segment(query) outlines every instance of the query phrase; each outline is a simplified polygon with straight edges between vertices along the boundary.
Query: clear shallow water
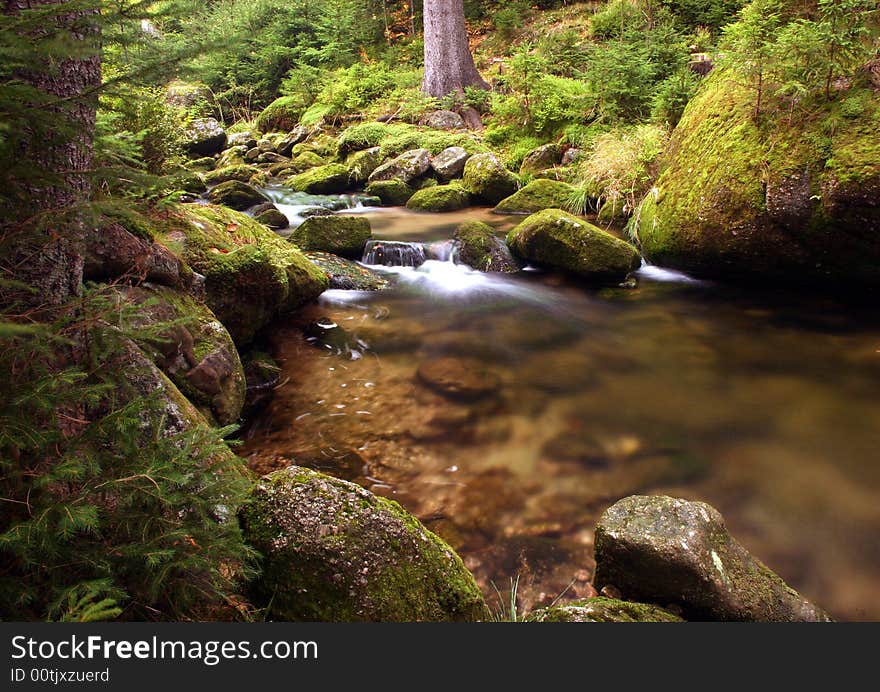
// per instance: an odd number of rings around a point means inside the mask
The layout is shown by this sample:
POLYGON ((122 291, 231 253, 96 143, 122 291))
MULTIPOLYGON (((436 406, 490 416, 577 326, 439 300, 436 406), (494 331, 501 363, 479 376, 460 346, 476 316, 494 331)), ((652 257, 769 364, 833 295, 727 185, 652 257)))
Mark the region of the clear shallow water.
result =
MULTIPOLYGON (((386 268, 396 288, 378 293, 332 291, 273 332, 272 348, 284 367, 283 384, 267 409, 252 422, 242 454, 262 473, 295 462, 348 478, 402 503, 457 548, 486 591, 519 574, 522 606, 537 606, 567 589, 566 598, 588 593, 592 567, 592 534, 598 515, 618 498, 635 493, 662 493, 708 501, 721 510, 735 536, 796 588, 842 619, 880 619, 880 315, 874 310, 844 306, 810 296, 745 293, 652 267, 642 268, 637 289, 590 289, 538 271, 507 278, 431 260, 419 268, 386 268), (419 369, 477 381, 484 396, 471 401, 451 398, 427 386, 419 369)), ((378 237, 430 241, 448 236, 460 220, 391 210, 370 215, 378 237)), ((477 212, 504 229, 513 221, 477 212)))

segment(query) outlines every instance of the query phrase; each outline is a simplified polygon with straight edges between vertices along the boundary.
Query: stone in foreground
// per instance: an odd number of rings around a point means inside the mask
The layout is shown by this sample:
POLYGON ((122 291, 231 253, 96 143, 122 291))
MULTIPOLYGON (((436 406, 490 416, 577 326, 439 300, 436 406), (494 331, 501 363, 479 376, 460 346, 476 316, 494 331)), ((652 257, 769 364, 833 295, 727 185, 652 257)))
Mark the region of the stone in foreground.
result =
POLYGON ((479 199, 488 204, 494 205, 515 192, 519 185, 518 179, 514 174, 507 170, 494 154, 486 153, 484 154, 476 154, 468 159, 463 169, 463 184, 466 189, 479 199))
POLYGON ((785 584, 782 579, 755 558, 729 534, 720 513, 708 504, 663 496, 631 496, 617 502, 602 515, 596 530, 596 587, 614 585, 628 597, 664 603, 678 603, 687 619, 731 621, 829 621, 829 616, 785 584))
POLYGON ((619 622, 683 622, 682 618, 657 606, 602 597, 597 597, 541 609, 530 614, 527 618, 527 622, 565 622, 588 623, 619 622))
POLYGON ((408 151, 389 161, 377 167, 369 176, 369 183, 394 179, 399 180, 409 185, 426 173, 430 167, 430 152, 426 149, 421 148, 408 151))
POLYGON ((454 237, 458 244, 458 261, 480 271, 486 271, 508 273, 517 273, 520 268, 504 241, 496 235, 494 229, 487 224, 476 220, 471 220, 461 224, 456 231, 454 237))
POLYGON ((453 550, 395 502, 373 495, 358 485, 293 465, 262 478, 254 491, 253 500, 241 515, 246 538, 264 555, 263 572, 254 592, 260 602, 267 604, 269 618, 286 621, 474 621, 488 618, 487 607, 474 580, 453 550))
POLYGON ((573 186, 563 182, 544 179, 536 179, 510 196, 500 201, 493 211, 500 214, 530 214, 550 208, 564 208, 574 192, 573 186))
POLYGON ((406 205, 408 209, 416 211, 438 213, 456 211, 467 207, 469 203, 469 193, 456 185, 436 185, 419 190, 408 200, 406 205))
POLYGON ((592 281, 622 281, 628 274, 640 266, 640 253, 630 244, 583 220, 559 209, 548 209, 529 216, 508 234, 507 242, 513 253, 534 264, 565 270, 592 281))

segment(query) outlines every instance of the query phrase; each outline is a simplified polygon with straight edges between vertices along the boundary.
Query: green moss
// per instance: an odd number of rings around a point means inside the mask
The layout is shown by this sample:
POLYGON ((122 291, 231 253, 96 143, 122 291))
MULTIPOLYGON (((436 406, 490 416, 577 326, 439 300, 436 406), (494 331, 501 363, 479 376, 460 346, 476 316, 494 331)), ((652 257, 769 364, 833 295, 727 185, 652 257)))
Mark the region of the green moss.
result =
POLYGON ((465 165, 463 176, 463 186, 473 195, 486 203, 494 205, 513 194, 519 188, 519 179, 511 172, 505 168, 494 154, 486 153, 471 156, 465 165))
POLYGON ((350 178, 353 184, 362 185, 366 183, 371 173, 384 161, 379 147, 373 147, 362 151, 355 152, 346 159, 346 164, 350 171, 350 178))
POLYGON ((395 179, 390 180, 371 182, 364 190, 367 195, 375 196, 381 199, 383 205, 390 206, 398 206, 406 204, 409 199, 414 194, 414 190, 408 185, 402 181, 395 179))
POLYGON ((638 268, 640 261, 639 253, 632 245, 581 219, 558 209, 548 209, 529 216, 508 234, 507 243, 513 252, 526 260, 541 265, 562 269, 592 280, 609 281, 622 280, 630 272, 638 268))
POLYGON ((330 215, 326 216, 310 216, 290 234, 289 240, 303 250, 327 252, 345 257, 360 259, 365 245, 371 236, 371 229, 369 220, 362 216, 346 215, 330 215))
POLYGON ((292 158, 288 165, 292 170, 294 174, 299 174, 311 169, 322 166, 327 165, 327 161, 323 158, 313 151, 302 151, 292 158))
POLYGON ((382 140, 380 145, 383 156, 388 157, 395 156, 407 151, 415 149, 426 149, 434 156, 450 146, 462 147, 470 154, 482 153, 487 151, 486 147, 471 134, 445 131, 413 126, 408 126, 396 133, 382 140))
POLYGON ((259 169, 251 165, 242 164, 229 166, 211 171, 204 175, 204 181, 209 185, 215 185, 232 180, 243 182, 248 182, 254 174, 258 173, 259 169))
POLYGON ((528 214, 550 208, 564 208, 567 204, 575 189, 566 183, 550 180, 540 179, 533 181, 510 196, 500 201, 494 209, 495 213, 506 214, 528 214))
POLYGON ((255 127, 261 132, 281 131, 286 132, 296 127, 305 109, 305 105, 300 96, 284 96, 277 99, 270 104, 260 113, 255 122, 255 127))
POLYGON ((270 201, 268 197, 253 186, 236 180, 229 180, 219 184, 208 192, 207 196, 210 201, 240 211, 259 204, 270 201))
POLYGON ((337 141, 337 156, 344 157, 353 152, 375 147, 381 144, 383 140, 393 136, 397 136, 409 131, 413 127, 405 124, 392 123, 388 124, 379 122, 367 122, 350 126, 341 133, 337 141))
POLYGON ((493 228, 487 224, 476 220, 471 220, 460 225, 456 231, 455 238, 458 243, 458 261, 478 270, 511 273, 519 272, 519 268, 503 241, 497 237, 493 228))
POLYGON ((193 171, 204 172, 212 170, 215 168, 216 163, 214 157, 203 157, 189 161, 185 164, 188 169, 193 171))
POLYGON ((624 601, 602 597, 598 597, 573 602, 536 611, 527 617, 527 622, 595 622, 683 622, 682 618, 654 605, 624 601))
POLYGON ((319 166, 294 176, 286 181, 285 185, 297 191, 306 192, 310 194, 334 194, 346 191, 349 186, 349 171, 347 167, 341 164, 330 164, 319 166))
POLYGON ((156 223, 134 208, 118 205, 114 205, 102 210, 103 216, 114 222, 118 223, 130 233, 135 236, 143 240, 152 241, 156 238, 157 233, 156 228, 156 223))
POLYGON ((469 193, 457 185, 439 185, 435 185, 419 190, 408 200, 406 205, 408 209, 426 212, 446 212, 459 210, 468 206, 470 199, 469 193))

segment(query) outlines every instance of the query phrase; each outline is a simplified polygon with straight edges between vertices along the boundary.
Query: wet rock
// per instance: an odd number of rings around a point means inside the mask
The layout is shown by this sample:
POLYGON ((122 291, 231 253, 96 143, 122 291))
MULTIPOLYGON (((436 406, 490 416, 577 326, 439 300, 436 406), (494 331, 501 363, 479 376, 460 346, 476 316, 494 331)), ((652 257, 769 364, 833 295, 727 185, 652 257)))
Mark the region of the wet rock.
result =
POLYGON ((264 477, 255 488, 252 502, 240 514, 246 538, 265 556, 261 576, 254 589, 258 601, 268 607, 268 616, 276 620, 349 621, 463 621, 487 619, 488 609, 473 578, 451 548, 394 502, 374 495, 359 486, 299 467, 293 466, 264 477))
POLYGON ((281 379, 281 368, 275 360, 265 352, 253 351, 243 361, 243 366, 246 384, 245 399, 243 412, 251 413, 261 407, 270 400, 274 392, 274 388, 278 385, 281 379))
POLYGON ((343 192, 349 188, 349 171, 347 167, 341 164, 328 164, 315 167, 294 176, 286 181, 285 185, 295 190, 312 194, 335 194, 343 192))
POLYGON ((458 244, 458 261, 480 271, 511 273, 519 271, 520 267, 504 241, 496 236, 494 229, 489 225, 479 221, 469 221, 460 225, 456 231, 454 237, 458 244))
POLYGON ((687 618, 732 621, 829 621, 828 615, 786 585, 783 580, 755 558, 729 534, 720 513, 708 504, 661 496, 631 496, 617 502, 602 515, 596 530, 596 585, 614 584, 628 597, 666 603, 679 603, 687 618))
POLYGON ((437 392, 454 399, 475 400, 494 394, 500 385, 500 378, 480 361, 462 358, 441 358, 423 363, 418 369, 417 376, 420 382, 437 392))
POLYGON ((259 172, 258 168, 252 165, 243 164, 228 166, 205 173, 204 178, 205 183, 209 185, 215 185, 232 180, 234 180, 245 183, 249 181, 251 177, 259 172))
POLYGON ((419 124, 433 129, 446 130, 465 129, 465 122, 459 114, 448 110, 439 110, 430 113, 424 116, 420 119, 419 124))
POLYGON ((566 270, 587 279, 598 281, 620 281, 640 266, 640 253, 630 244, 577 217, 558 209, 547 209, 528 217, 508 234, 507 242, 514 254, 537 264, 566 270))
POLYGON ((245 156, 249 150, 249 147, 242 145, 236 145, 228 148, 222 152, 216 161, 216 168, 223 168, 236 165, 242 165, 246 163, 245 156))
POLYGON ((539 173, 560 163, 562 155, 562 149, 560 145, 551 143, 538 147, 526 155, 520 168, 520 175, 529 173, 534 174, 539 173))
POLYGON ((343 328, 329 318, 323 317, 304 326, 302 332, 306 342, 315 347, 338 356, 346 356, 353 360, 359 359, 369 348, 368 344, 343 328))
POLYGON ((411 210, 436 213, 455 211, 467 207, 470 200, 469 193, 455 184, 451 185, 433 186, 418 190, 407 202, 406 207, 411 210))
POLYGON ((518 179, 514 174, 507 170, 495 155, 490 153, 476 154, 468 159, 463 170, 463 185, 472 194, 479 199, 488 204, 494 205, 515 192, 519 185, 518 179))
POLYGON ((279 230, 289 227, 289 218, 276 208, 270 208, 262 211, 254 215, 254 219, 274 230, 279 230))
POLYGON ((388 287, 388 281, 376 272, 357 263, 329 253, 312 251, 304 254, 329 277, 329 285, 330 289, 355 290, 366 290, 371 291, 384 289, 388 287))
POLYGON ((415 192, 409 185, 400 180, 393 179, 393 180, 378 181, 369 183, 365 190, 366 194, 377 197, 381 200, 383 205, 390 206, 400 206, 405 205, 415 192))
POLYGON ((543 179, 533 181, 510 196, 500 201, 496 206, 493 211, 500 214, 531 214, 546 209, 554 208, 559 209, 565 208, 575 188, 567 183, 543 179))
POLYGON ((465 165, 470 156, 466 150, 462 147, 448 147, 435 156, 431 160, 431 167, 440 179, 445 180, 450 180, 461 176, 465 165))
POLYGON ((187 150, 191 155, 202 156, 208 156, 218 153, 224 149, 227 139, 226 132, 215 118, 199 118, 192 121, 185 131, 186 146, 187 150))
POLYGON ((682 618, 657 606, 602 597, 595 597, 537 610, 526 617, 527 622, 572 622, 587 623, 610 622, 684 622, 682 618))
POLYGON ((267 196, 251 185, 237 180, 231 180, 219 184, 207 193, 207 197, 212 203, 217 204, 241 211, 270 200, 267 196))
POLYGON ((376 146, 371 148, 360 151, 354 153, 346 159, 346 164, 349 168, 351 182, 356 185, 363 185, 368 182, 369 177, 379 166, 383 162, 384 158, 381 152, 381 147, 376 146))
POLYGON ((327 252, 348 258, 360 259, 366 243, 371 238, 371 229, 369 220, 363 216, 345 215, 333 215, 329 216, 310 216, 290 234, 289 240, 303 250, 327 252))
POLYGON ((409 185, 426 173, 430 167, 430 152, 426 149, 415 149, 403 153, 394 159, 379 166, 369 176, 370 183, 395 179, 399 180, 409 185))

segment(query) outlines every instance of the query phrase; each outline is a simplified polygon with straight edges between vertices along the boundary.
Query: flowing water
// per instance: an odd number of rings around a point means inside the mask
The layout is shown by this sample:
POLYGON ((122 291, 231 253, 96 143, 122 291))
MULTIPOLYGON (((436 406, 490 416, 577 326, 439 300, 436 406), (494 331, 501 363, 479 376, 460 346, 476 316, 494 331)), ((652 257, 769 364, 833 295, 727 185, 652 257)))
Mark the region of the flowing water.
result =
POLYGON ((880 619, 880 314, 812 296, 744 292, 653 267, 641 268, 637 287, 592 289, 551 274, 532 271, 513 276, 483 274, 446 260, 452 230, 464 218, 483 218, 504 231, 513 222, 476 209, 442 217, 366 208, 378 239, 419 242, 419 266, 376 266, 394 280, 392 289, 376 293, 333 291, 272 331, 270 347, 283 367, 282 383, 268 407, 251 422, 242 452, 261 473, 295 462, 355 481, 406 506, 457 549, 488 595, 519 574, 523 607, 590 593, 594 526, 601 512, 620 497, 636 493, 660 493, 708 501, 723 513, 734 536, 796 588, 841 619, 880 619))

